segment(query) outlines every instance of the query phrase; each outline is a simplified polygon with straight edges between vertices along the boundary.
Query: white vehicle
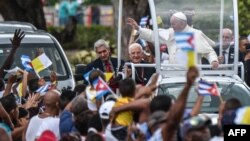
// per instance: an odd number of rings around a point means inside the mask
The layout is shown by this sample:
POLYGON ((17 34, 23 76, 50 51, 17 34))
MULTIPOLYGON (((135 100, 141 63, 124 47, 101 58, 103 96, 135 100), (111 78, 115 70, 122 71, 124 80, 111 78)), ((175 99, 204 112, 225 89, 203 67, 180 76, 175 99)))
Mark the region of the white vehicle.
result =
MULTIPOLYGON (((70 65, 64 52, 60 44, 59 43, 53 36, 46 32, 42 31, 28 31, 30 32, 25 32, 25 36, 22 41, 20 46, 16 52, 14 61, 11 68, 13 68, 17 66, 20 68, 24 69, 21 62, 21 55, 25 55, 29 56, 31 60, 38 56, 37 55, 38 50, 42 50, 48 57, 52 62, 52 65, 48 68, 44 70, 39 73, 40 76, 45 78, 46 81, 49 81, 50 71, 54 71, 57 73, 58 79, 58 88, 60 91, 63 87, 68 88, 69 86, 72 90, 75 86, 75 83, 73 74, 70 65)), ((5 60, 9 54, 12 47, 10 40, 13 36, 14 32, 0 32, 0 65, 2 66, 5 60)), ((4 79, 7 80, 8 76, 7 74, 4 79)))

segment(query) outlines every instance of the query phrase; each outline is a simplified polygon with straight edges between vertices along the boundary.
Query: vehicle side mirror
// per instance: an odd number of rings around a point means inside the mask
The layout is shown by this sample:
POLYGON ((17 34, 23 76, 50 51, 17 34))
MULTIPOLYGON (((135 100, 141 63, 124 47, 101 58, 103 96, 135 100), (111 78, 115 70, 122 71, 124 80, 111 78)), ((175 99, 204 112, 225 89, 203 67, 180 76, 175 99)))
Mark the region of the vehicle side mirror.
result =
POLYGON ((83 73, 87 66, 86 64, 79 64, 75 65, 75 76, 74 74, 75 81, 79 81, 83 80, 83 73))

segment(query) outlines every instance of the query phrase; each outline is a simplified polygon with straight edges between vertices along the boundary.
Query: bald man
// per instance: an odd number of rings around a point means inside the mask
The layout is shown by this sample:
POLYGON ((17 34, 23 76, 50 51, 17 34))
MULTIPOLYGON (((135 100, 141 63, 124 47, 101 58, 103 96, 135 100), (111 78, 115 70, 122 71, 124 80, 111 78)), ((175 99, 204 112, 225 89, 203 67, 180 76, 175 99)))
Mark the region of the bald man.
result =
MULTIPOLYGON (((139 84, 146 85, 148 82, 153 73, 157 72, 156 71, 155 68, 147 67, 136 67, 135 70, 135 80, 137 84, 139 84)), ((132 43, 129 47, 129 51, 128 49, 130 61, 131 62, 135 64, 142 63, 140 64, 145 64, 149 63, 145 61, 143 59, 143 49, 141 45, 137 43, 132 43)))
MULTIPOLYGON (((187 22, 187 18, 182 12, 178 12, 174 14, 173 14, 170 20, 171 26, 171 28, 165 29, 159 29, 159 36, 160 44, 167 44, 168 48, 169 56, 169 63, 174 64, 178 64, 180 61, 176 58, 176 54, 179 50, 176 46, 175 36, 175 32, 190 32, 195 33, 196 37, 195 41, 196 43, 196 48, 198 55, 199 61, 200 63, 200 59, 202 55, 203 56, 209 60, 209 62, 212 66, 213 70, 214 69, 218 68, 219 62, 218 64, 218 59, 216 53, 212 47, 216 44, 210 39, 201 31, 188 26, 187 22)), ((145 28, 143 28, 139 27, 135 20, 131 18, 129 18, 128 17, 127 24, 131 25, 134 29, 138 30, 140 36, 139 37, 150 42, 154 42, 154 35, 152 30, 145 28)))
POLYGON ((43 100, 45 107, 45 111, 31 118, 27 129, 25 139, 26 137, 26 141, 33 141, 40 136, 43 131, 47 130, 51 130, 56 136, 58 140, 60 139, 59 126, 59 118, 57 117, 59 114, 59 102, 60 96, 58 92, 59 91, 51 90, 45 93, 43 100))

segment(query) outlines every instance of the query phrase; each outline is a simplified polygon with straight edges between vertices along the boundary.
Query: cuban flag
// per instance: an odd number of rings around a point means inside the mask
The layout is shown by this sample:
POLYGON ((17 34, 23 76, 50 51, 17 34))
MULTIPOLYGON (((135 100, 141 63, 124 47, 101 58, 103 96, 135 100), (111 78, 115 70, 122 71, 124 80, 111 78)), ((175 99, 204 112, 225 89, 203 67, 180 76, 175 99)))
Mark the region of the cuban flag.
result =
POLYGON ((47 84, 45 85, 44 85, 38 88, 35 92, 40 93, 40 95, 44 95, 48 90, 49 92, 50 86, 51 85, 47 84))
POLYGON ((217 85, 214 83, 210 83, 206 81, 201 79, 198 83, 198 93, 201 95, 207 95, 220 96, 220 94, 218 90, 217 85))
POLYGON ((140 26, 142 27, 146 27, 147 22, 148 18, 148 16, 144 16, 146 17, 142 17, 140 20, 140 26))
POLYGON ((93 83, 93 85, 96 91, 96 97, 94 97, 98 100, 100 99, 105 95, 109 93, 113 93, 113 91, 111 89, 104 80, 100 77, 98 77, 93 83))
POLYGON ((195 49, 194 42, 194 34, 191 32, 176 32, 175 35, 175 37, 177 48, 184 50, 193 50, 195 49))
POLYGON ((196 62, 195 46, 194 41, 194 34, 190 32, 176 32, 175 35, 176 44, 177 48, 181 51, 177 52, 177 55, 176 55, 180 63, 185 64, 189 67, 194 66, 195 66, 196 62))
POLYGON ((33 71, 33 69, 30 57, 26 55, 22 55, 21 57, 21 61, 24 68, 27 72, 29 72, 33 71))

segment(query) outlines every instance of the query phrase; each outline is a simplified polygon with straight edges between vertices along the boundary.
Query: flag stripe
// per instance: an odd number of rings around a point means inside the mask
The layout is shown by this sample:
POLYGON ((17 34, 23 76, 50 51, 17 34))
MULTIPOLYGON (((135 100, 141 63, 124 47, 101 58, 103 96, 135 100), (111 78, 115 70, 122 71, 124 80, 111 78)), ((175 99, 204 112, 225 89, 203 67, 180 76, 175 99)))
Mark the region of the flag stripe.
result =
POLYGON ((25 55, 22 55, 21 57, 21 61, 23 66, 25 70, 31 72, 29 71, 33 71, 33 68, 31 64, 31 60, 29 56, 25 55))
POLYGON ((40 87, 36 90, 36 92, 41 93, 47 92, 49 89, 50 85, 48 84, 45 85, 40 87))

